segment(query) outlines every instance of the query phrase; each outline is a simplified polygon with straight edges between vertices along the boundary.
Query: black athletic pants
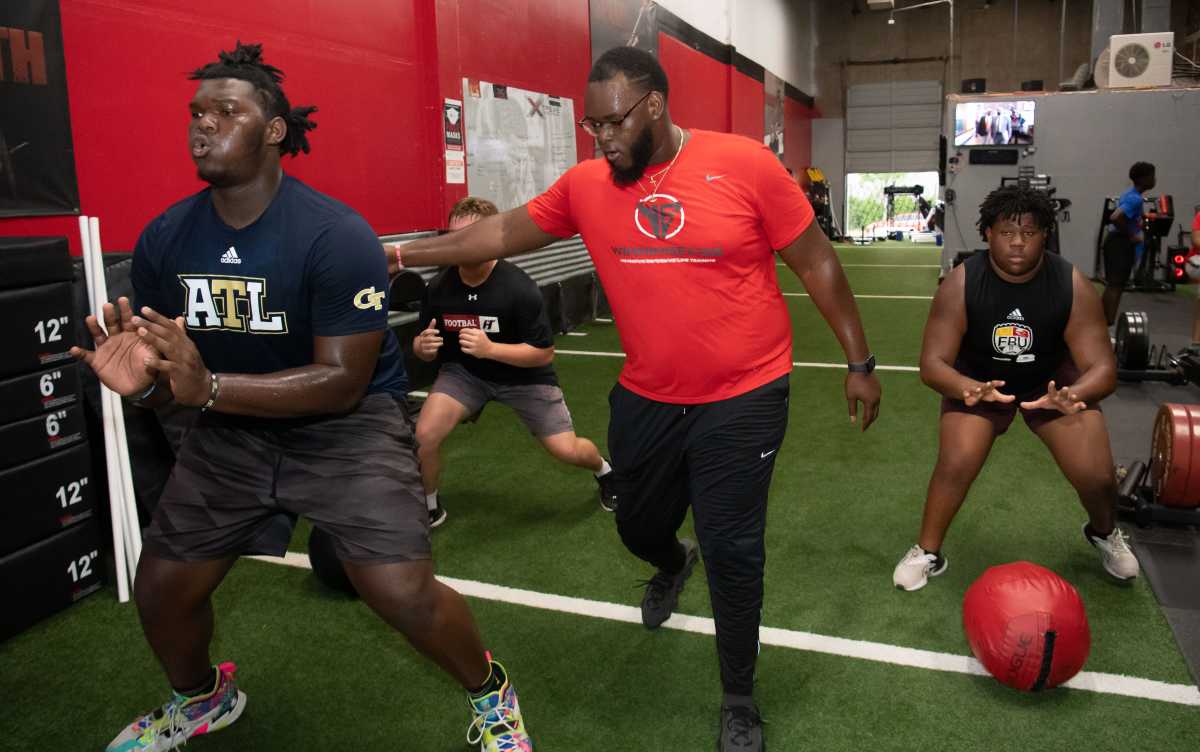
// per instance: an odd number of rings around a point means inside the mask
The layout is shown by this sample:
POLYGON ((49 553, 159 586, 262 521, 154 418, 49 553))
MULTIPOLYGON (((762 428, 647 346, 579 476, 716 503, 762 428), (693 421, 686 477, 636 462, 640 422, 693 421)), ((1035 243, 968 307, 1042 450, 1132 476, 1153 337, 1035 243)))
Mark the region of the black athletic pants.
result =
POLYGON ((708 581, 716 625, 716 640, 723 687, 728 694, 752 694, 763 595, 764 539, 767 499, 773 467, 787 428, 789 383, 787 375, 731 399, 697 405, 668 404, 645 399, 618 384, 609 395, 611 413, 608 441, 619 503, 615 518, 622 541, 631 552, 662 570, 676 573, 684 564, 676 534, 691 507, 708 581))

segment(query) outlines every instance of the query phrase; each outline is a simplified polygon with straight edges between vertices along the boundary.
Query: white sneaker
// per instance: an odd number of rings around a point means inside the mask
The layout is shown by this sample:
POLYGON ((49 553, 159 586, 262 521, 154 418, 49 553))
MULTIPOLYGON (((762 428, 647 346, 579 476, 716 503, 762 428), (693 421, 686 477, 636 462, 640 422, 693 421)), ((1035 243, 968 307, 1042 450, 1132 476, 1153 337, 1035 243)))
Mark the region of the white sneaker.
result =
POLYGON ((1140 568, 1136 557, 1128 544, 1128 539, 1125 533, 1118 527, 1114 526, 1113 532, 1105 538, 1092 537, 1087 531, 1086 523, 1083 528, 1085 537, 1092 546, 1099 550, 1103 567, 1113 577, 1120 580, 1129 580, 1137 577, 1140 568))
POLYGON ((927 584, 929 577, 939 575, 946 571, 949 561, 943 556, 937 556, 926 552, 918 545, 913 545, 894 569, 893 580, 895 586, 906 591, 912 591, 919 590, 927 584))

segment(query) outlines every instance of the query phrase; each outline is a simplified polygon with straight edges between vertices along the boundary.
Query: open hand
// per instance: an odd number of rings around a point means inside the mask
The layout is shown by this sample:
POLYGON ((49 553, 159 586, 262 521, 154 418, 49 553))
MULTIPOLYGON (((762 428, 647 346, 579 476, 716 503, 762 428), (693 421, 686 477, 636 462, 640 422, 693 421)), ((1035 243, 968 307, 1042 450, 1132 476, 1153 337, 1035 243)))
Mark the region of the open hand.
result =
POLYGON ((1015 396, 999 392, 998 388, 1005 385, 1004 380, 993 380, 977 384, 975 387, 963 391, 963 400, 968 407, 972 407, 981 402, 990 402, 1009 403, 1014 400, 1015 396))
POLYGON ((121 396, 132 396, 144 393, 157 376, 155 370, 146 364, 148 359, 157 355, 152 346, 146 343, 137 335, 132 312, 128 298, 119 297, 116 306, 107 302, 103 307, 104 326, 102 327, 93 315, 87 316, 85 321, 94 341, 95 351, 72 346, 70 354, 89 365, 103 384, 121 396))
POLYGON ((465 353, 481 359, 489 357, 494 344, 483 330, 476 328, 468 328, 460 331, 459 336, 460 348, 465 353))
POLYGON ((1056 410, 1067 415, 1071 415, 1087 408, 1086 403, 1079 400, 1078 396, 1068 387, 1057 388, 1055 383, 1052 379, 1048 384, 1047 393, 1035 401, 1022 402, 1020 406, 1027 410, 1043 409, 1056 410))
POLYGON ((172 320, 148 307, 142 307, 140 316, 133 317, 132 321, 142 342, 158 351, 144 361, 146 365, 167 375, 176 401, 184 406, 203 406, 211 395, 211 376, 194 343, 187 334, 183 317, 172 320))

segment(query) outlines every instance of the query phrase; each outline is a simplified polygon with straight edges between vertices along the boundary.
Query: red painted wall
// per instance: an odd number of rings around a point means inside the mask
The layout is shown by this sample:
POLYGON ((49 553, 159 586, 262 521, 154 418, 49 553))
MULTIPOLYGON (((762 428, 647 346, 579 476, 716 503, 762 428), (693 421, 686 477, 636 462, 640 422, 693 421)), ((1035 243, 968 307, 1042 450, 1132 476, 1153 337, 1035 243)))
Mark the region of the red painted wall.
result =
MULTIPOLYGON (((587 78, 591 65, 590 29, 588 3, 574 0, 436 0, 439 98, 464 99, 462 81, 464 77, 498 83, 573 99, 576 122, 582 117, 587 78)), ((466 185, 447 185, 444 181, 444 146, 440 137, 437 144, 436 161, 441 178, 437 190, 443 204, 435 227, 444 227, 446 215, 453 203, 467 194, 466 185)), ((581 161, 593 157, 593 139, 580 128, 576 128, 577 159, 581 161)))
POLYGON ((784 163, 794 171, 797 176, 801 175, 802 171, 812 164, 812 120, 820 115, 817 111, 789 97, 785 97, 784 152, 784 163))
MULTIPOLYGON (((659 33, 659 60, 667 75, 670 86, 669 106, 672 121, 683 127, 691 127, 726 132, 731 131, 729 99, 731 67, 700 52, 665 34, 659 33)), ((759 120, 763 119, 760 107, 759 120)))
POLYGON ((731 131, 752 138, 761 143, 765 133, 764 111, 765 105, 765 92, 763 83, 732 68, 730 74, 731 131))
MULTIPOLYGON (((360 210, 380 233, 434 226, 441 209, 427 190, 412 190, 412 177, 426 172, 437 122, 422 123, 414 103, 420 98, 422 66, 414 9, 421 1, 357 0, 352 3, 296 3, 289 0, 217 0, 201 8, 183 0, 60 0, 72 126, 82 212, 100 217, 105 248, 130 250, 143 226, 171 203, 201 188, 187 152, 187 104, 196 86, 185 73, 216 58, 217 50, 232 47, 237 39, 264 42, 266 60, 286 71, 285 90, 293 104, 316 104, 318 128, 309 135, 313 153, 284 161, 285 170, 360 210)), ((74 216, 0 220, 0 234, 66 234, 78 254, 77 220, 74 216)))

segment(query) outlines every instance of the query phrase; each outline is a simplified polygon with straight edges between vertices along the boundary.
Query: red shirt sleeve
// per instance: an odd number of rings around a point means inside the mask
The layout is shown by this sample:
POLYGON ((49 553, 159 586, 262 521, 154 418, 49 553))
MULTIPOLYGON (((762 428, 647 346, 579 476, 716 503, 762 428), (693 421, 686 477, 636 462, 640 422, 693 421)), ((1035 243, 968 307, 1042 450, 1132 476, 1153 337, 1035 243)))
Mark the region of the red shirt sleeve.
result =
POLYGON ((1200 253, 1200 211, 1198 211, 1193 221, 1192 226, 1191 238, 1192 240, 1192 247, 1200 253))
POLYGON ((562 175, 542 194, 536 197, 526 205, 529 216, 542 231, 561 237, 569 237, 578 233, 571 211, 570 198, 570 182, 576 168, 570 168, 562 175))
POLYGON ((754 151, 755 199, 764 231, 773 250, 778 251, 788 246, 808 228, 814 217, 814 212, 806 196, 772 151, 764 145, 754 151))

